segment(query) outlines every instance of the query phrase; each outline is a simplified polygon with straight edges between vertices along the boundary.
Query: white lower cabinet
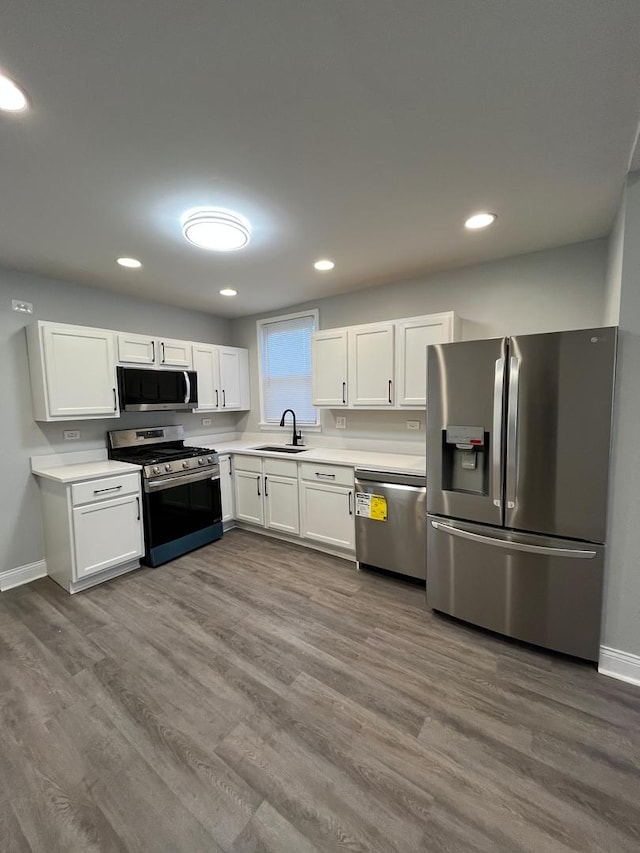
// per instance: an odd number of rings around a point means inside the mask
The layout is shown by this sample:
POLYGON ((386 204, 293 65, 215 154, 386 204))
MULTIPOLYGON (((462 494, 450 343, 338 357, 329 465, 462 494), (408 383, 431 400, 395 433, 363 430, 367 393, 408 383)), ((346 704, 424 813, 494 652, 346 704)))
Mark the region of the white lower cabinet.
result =
POLYGON ((301 494, 302 536, 329 546, 349 551, 355 550, 354 487, 354 472, 353 468, 328 464, 316 464, 307 462, 300 465, 301 494))
POLYGON ((144 539, 142 515, 142 499, 139 472, 127 473, 70 483, 41 478, 40 483, 43 513, 47 570, 50 577, 70 592, 75 592, 137 567, 144 552, 144 539))
POLYGON ((223 524, 232 522, 235 517, 235 499, 233 483, 233 471, 231 455, 222 455, 219 457, 220 471, 220 478, 222 509, 222 516, 223 524))
POLYGON ((293 535, 298 535, 300 531, 299 514, 299 497, 297 463, 292 460, 241 456, 235 455, 233 459, 235 486, 236 516, 238 520, 293 535))

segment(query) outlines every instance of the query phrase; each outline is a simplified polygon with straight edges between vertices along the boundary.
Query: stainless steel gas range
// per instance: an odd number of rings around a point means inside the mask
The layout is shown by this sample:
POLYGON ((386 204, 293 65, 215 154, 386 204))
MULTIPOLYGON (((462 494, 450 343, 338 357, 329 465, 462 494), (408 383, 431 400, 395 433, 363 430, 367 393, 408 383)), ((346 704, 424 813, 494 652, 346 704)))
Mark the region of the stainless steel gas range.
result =
POLYGON ((108 433, 108 450, 110 458, 142 465, 143 511, 146 550, 144 561, 147 565, 158 566, 174 558, 218 539, 223 535, 219 464, 217 453, 208 449, 184 446, 184 429, 182 425, 112 431, 108 433))

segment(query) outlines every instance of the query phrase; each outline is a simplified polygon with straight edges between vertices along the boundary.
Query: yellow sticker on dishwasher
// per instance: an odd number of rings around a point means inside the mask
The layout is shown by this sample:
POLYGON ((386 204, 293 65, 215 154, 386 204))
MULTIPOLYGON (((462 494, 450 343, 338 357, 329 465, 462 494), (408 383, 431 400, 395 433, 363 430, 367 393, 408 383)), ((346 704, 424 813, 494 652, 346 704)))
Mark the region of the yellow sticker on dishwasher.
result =
POLYGON ((356 512, 356 516, 378 521, 387 521, 387 502, 384 496, 367 493, 357 492, 355 496, 356 512))

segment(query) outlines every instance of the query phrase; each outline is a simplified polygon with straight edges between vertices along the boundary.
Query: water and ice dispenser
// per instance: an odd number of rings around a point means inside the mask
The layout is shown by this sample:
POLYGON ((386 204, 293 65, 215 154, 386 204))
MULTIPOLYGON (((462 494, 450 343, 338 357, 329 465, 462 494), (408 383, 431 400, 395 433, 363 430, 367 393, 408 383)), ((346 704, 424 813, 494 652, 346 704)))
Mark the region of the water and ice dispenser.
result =
POLYGON ((442 466, 442 485, 444 490, 489 495, 489 434, 482 426, 448 425, 443 431, 442 466))

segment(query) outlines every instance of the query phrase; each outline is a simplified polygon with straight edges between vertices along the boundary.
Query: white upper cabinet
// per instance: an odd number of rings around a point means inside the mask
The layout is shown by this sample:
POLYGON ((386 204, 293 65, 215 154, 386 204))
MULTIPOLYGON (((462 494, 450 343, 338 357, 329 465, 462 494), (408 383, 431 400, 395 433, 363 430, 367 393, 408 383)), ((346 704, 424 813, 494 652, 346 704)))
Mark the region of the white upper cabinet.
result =
POLYGON ((191 342, 165 338, 155 338, 148 336, 124 333, 118 333, 117 337, 118 353, 118 360, 120 364, 141 366, 192 369, 191 348, 191 342))
POLYGON ((379 407, 388 408, 393 406, 395 373, 394 366, 394 323, 384 323, 357 327, 349 330, 349 405, 355 407, 379 407))
POLYGON ((312 353, 313 403, 317 407, 376 409, 401 408, 424 408, 426 401, 426 347, 430 344, 445 343, 459 339, 459 321, 453 311, 380 323, 319 331, 313 334, 312 353))
POLYGON ((423 407, 426 403, 426 347, 430 345, 451 342, 458 336, 457 319, 452 311, 439 314, 429 315, 396 321, 396 360, 397 368, 396 391, 396 402, 399 407, 423 407))
POLYGON ((313 405, 340 408, 348 405, 348 331, 343 329, 316 332, 312 337, 312 346, 313 405))
POLYGON ((27 328, 27 335, 34 415, 35 420, 46 421, 115 417, 119 417, 116 376, 114 332, 107 330, 38 321, 27 328))
POLYGON ((250 400, 248 362, 248 353, 246 349, 219 346, 208 344, 192 344, 193 366, 198 375, 198 411, 210 411, 249 410, 250 400))

